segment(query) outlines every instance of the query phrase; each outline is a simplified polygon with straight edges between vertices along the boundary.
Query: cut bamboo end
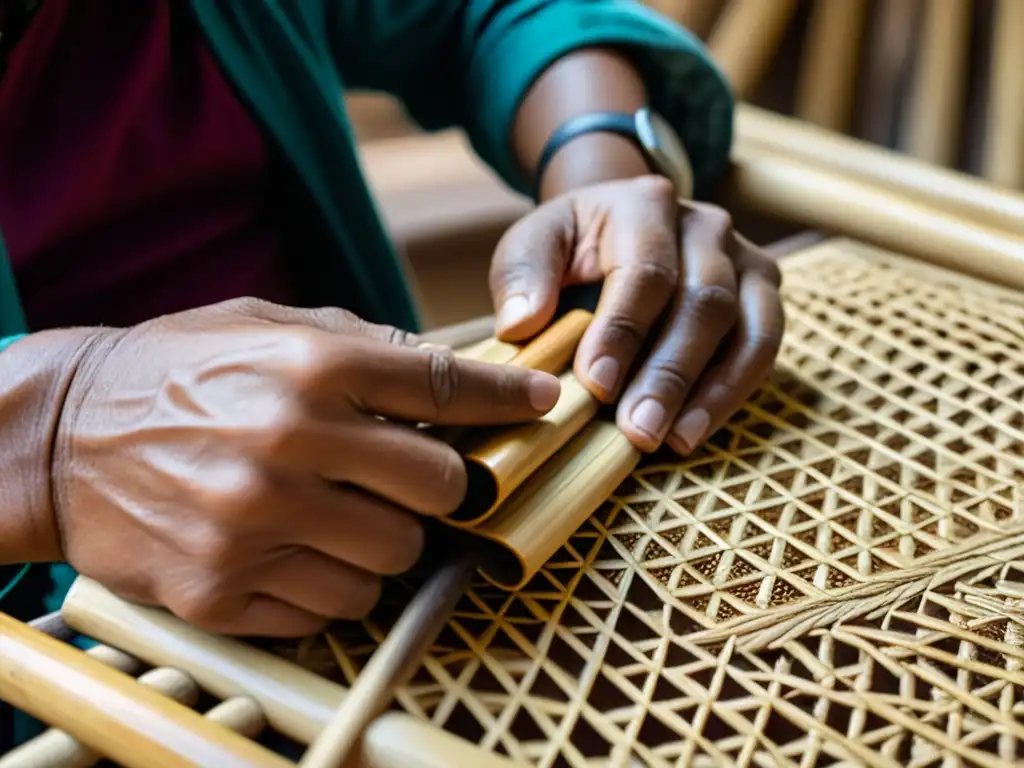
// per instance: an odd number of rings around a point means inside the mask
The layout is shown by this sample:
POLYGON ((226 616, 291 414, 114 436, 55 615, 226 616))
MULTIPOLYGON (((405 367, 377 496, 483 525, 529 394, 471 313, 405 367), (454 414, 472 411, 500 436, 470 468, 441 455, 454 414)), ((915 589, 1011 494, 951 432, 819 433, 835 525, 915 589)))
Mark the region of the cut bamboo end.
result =
POLYGON ((475 361, 496 364, 508 364, 521 352, 520 348, 516 345, 500 341, 495 338, 487 338, 455 351, 457 357, 475 361))
POLYGON ((495 556, 484 560, 482 574, 496 586, 509 590, 521 589, 633 471, 642 455, 614 423, 598 421, 592 423, 533 474, 488 521, 473 532, 498 545, 495 556))
POLYGON ((63 730, 93 750, 131 768, 174 768, 183 764, 283 768, 289 763, 254 743, 220 727, 84 653, 33 629, 0 613, 0 699, 63 730))
POLYGON ((511 494, 588 423, 597 413, 600 403, 571 373, 561 376, 561 394, 555 407, 539 420, 498 432, 465 455, 469 481, 466 500, 448 521, 458 527, 475 527, 490 517, 511 494))
MULTIPOLYGON (((271 727, 303 744, 310 744, 323 728, 346 694, 345 688, 282 658, 265 652, 236 640, 203 632, 160 609, 132 604, 118 598, 93 580, 79 576, 66 598, 62 611, 69 626, 90 637, 123 650, 155 666, 170 666, 186 672, 204 689, 223 699, 248 697, 259 706, 271 727)), ((360 758, 366 766, 417 768, 498 768, 507 764, 473 745, 404 713, 393 713, 386 731, 369 728, 360 746, 360 758), (422 747, 414 759, 408 759, 403 745, 417 740, 422 747), (466 760, 451 760, 451 755, 470 755, 466 760), (426 728, 430 738, 422 738, 426 728)))

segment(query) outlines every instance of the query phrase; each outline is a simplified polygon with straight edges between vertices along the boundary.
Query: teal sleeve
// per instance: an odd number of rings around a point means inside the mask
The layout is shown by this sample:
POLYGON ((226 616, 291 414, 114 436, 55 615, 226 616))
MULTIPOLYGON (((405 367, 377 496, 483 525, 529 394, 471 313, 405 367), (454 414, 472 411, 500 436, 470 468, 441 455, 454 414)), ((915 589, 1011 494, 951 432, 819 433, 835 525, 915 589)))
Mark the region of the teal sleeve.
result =
POLYGON ((631 0, 333 0, 330 27, 333 49, 344 79, 350 87, 383 90, 400 97, 413 118, 428 131, 457 125, 466 129, 476 151, 512 187, 526 194, 531 185, 518 168, 511 149, 511 129, 517 109, 530 86, 549 64, 577 48, 605 45, 629 51, 645 79, 653 108, 675 126, 690 155, 698 196, 703 196, 726 168, 732 137, 733 97, 726 80, 695 36, 655 12, 631 0))
POLYGON ((1 351, 16 341, 24 337, 25 333, 6 337, 0 337, 0 351, 1 351))

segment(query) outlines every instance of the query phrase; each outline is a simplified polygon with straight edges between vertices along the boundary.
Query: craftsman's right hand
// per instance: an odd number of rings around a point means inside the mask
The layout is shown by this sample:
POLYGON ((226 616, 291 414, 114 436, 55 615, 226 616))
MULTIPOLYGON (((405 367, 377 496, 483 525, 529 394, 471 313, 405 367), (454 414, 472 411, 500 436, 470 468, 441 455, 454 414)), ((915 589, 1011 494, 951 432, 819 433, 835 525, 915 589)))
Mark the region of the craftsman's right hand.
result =
POLYGON ((161 605, 202 629, 229 634, 299 636, 316 631, 330 619, 363 617, 379 598, 381 576, 406 571, 420 556, 424 535, 416 517, 449 515, 462 501, 467 483, 463 462, 452 448, 406 424, 418 422, 457 425, 511 423, 536 419, 554 406, 560 390, 556 377, 523 369, 465 361, 392 328, 368 324, 339 309, 297 310, 250 300, 238 300, 154 320, 127 330, 100 330, 72 377, 52 448, 53 514, 60 552, 73 567, 130 601, 161 605))

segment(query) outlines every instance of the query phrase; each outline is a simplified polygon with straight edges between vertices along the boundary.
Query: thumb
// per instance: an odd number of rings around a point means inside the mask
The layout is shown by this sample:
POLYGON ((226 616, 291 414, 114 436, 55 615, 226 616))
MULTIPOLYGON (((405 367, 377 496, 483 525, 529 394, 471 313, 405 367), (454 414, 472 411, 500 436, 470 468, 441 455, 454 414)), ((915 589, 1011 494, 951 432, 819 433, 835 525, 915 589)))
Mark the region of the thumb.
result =
POLYGON ((518 341, 531 337, 543 329, 553 318, 575 239, 575 222, 570 199, 557 199, 538 208, 511 227, 498 244, 490 269, 490 287, 496 311, 497 338, 508 341, 518 341))

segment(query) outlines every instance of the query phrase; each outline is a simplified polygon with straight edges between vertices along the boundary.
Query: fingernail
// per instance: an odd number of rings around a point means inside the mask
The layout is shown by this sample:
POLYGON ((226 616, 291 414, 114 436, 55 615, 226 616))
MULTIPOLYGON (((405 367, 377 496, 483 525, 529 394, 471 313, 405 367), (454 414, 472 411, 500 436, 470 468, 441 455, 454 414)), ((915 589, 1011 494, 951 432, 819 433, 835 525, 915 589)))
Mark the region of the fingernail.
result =
POLYGON ((654 398, 649 397, 640 401, 634 408, 631 415, 631 421, 636 428, 654 439, 659 439, 666 428, 667 414, 663 405, 654 398))
POLYGON ((598 359, 590 368, 588 372, 588 376, 592 382, 598 386, 606 394, 612 394, 616 389, 619 376, 619 365, 617 360, 609 356, 605 356, 598 359))
POLYGON ((560 396, 561 386, 559 381, 556 377, 543 373, 536 373, 530 376, 528 387, 528 395, 531 406, 538 411, 545 413, 555 406, 560 396))
POLYGON ((693 451, 700 443, 705 436, 710 426, 710 415, 705 409, 696 409, 684 415, 678 422, 673 431, 678 438, 684 443, 688 451, 693 451))
POLYGON ((524 295, 512 295, 506 300, 500 309, 497 323, 500 329, 505 330, 514 327, 526 319, 533 314, 533 306, 529 298, 524 295))

